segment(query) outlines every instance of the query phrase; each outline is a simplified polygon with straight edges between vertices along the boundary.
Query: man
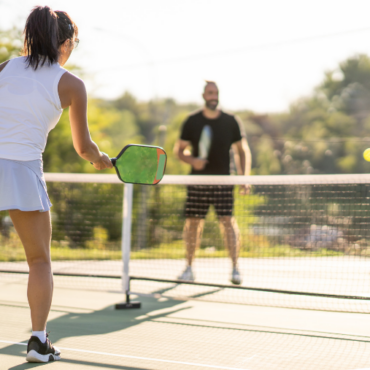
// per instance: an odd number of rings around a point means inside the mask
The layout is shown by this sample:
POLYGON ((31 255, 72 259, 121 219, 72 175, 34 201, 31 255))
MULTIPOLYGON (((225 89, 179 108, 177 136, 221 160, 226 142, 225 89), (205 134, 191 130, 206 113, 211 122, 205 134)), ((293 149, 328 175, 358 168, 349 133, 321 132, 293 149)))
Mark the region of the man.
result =
MULTIPOLYGON (((212 81, 206 81, 203 96, 205 105, 203 109, 189 116, 183 125, 181 135, 175 150, 180 160, 192 166, 191 175, 230 175, 230 148, 232 147, 235 154, 238 174, 243 175, 249 175, 251 167, 251 153, 246 140, 242 133, 242 129, 234 116, 217 109, 219 93, 216 83, 212 81), (205 125, 208 132, 211 143, 207 158, 199 158, 199 142, 205 125), (191 145, 192 153, 188 154, 186 148, 191 145)), ((240 246, 239 230, 235 219, 232 215, 233 207, 233 186, 205 185, 201 186, 188 186, 186 205, 186 220, 184 230, 184 239, 186 247, 186 253, 187 267, 179 278, 180 280, 193 281, 194 277, 192 266, 196 249, 199 247, 205 218, 211 203, 215 208, 221 229, 233 266, 231 280, 232 284, 241 284, 241 277, 237 265, 240 246)), ((249 185, 241 186, 241 193, 245 194, 249 193, 249 185)))

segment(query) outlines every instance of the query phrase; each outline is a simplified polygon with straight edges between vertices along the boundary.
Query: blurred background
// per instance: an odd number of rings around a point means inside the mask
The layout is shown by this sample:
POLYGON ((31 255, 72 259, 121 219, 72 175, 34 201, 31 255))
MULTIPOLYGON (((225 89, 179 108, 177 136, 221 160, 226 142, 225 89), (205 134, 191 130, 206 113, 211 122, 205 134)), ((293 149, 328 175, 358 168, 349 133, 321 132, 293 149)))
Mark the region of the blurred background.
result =
MULTIPOLYGON (((27 16, 34 5, 48 5, 55 9, 67 11, 79 27, 80 46, 73 52, 67 67, 86 82, 90 99, 89 106, 89 122, 92 136, 102 149, 113 156, 127 143, 142 143, 163 145, 169 154, 167 174, 188 173, 189 168, 172 156, 172 150, 185 116, 202 105, 201 94, 205 79, 216 80, 220 89, 220 104, 223 109, 235 113, 242 119, 253 156, 253 174, 367 173, 370 165, 362 159, 362 151, 370 146, 370 27, 367 16, 370 6, 366 0, 355 0, 348 4, 330 0, 298 2, 288 0, 258 2, 242 0, 220 1, 190 0, 183 2, 166 0, 152 1, 124 1, 86 2, 69 0, 44 2, 0 0, 0 62, 19 55, 22 44, 22 30, 27 16)), ((72 146, 67 109, 57 127, 51 132, 44 158, 46 172, 93 172, 93 168, 77 156, 72 146)))

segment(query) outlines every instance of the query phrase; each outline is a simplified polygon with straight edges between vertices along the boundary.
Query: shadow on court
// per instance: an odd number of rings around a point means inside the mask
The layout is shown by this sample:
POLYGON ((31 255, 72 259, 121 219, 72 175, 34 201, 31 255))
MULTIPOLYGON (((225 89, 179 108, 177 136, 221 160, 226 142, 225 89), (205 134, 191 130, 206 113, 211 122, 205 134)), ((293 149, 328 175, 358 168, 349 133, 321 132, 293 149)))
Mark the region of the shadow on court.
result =
MULTIPOLYGON (((173 314, 188 309, 184 308, 176 309, 176 306, 184 302, 169 299, 160 302, 152 298, 140 297, 142 304, 141 309, 115 310, 114 306, 109 306, 101 310, 95 311, 88 313, 68 313, 55 319, 48 321, 47 330, 50 334, 50 339, 54 343, 66 338, 79 337, 84 337, 84 341, 88 340, 86 336, 93 336, 107 334, 125 330, 137 325, 173 314), (173 308, 175 309, 155 315, 151 314, 154 311, 160 310, 173 308)), ((108 339, 104 339, 104 344, 99 346, 100 338, 95 341, 92 337, 89 341, 92 345, 86 349, 86 344, 76 349, 83 349, 100 352, 124 354, 124 342, 129 339, 123 332, 119 339, 123 340, 118 344, 116 339, 112 344, 108 339)), ((147 370, 147 368, 108 364, 83 360, 66 359, 62 357, 63 363, 68 364, 110 369, 131 370, 147 370)), ((5 354, 15 356, 26 357, 26 346, 14 345, 10 345, 0 349, 0 355, 5 354)), ((48 365, 49 364, 32 364, 25 362, 21 364, 7 369, 18 370, 48 365)), ((78 356, 78 352, 67 352, 78 356)), ((25 338, 23 343, 27 343, 29 338, 25 338)), ((125 357, 120 360, 124 363, 125 357)))

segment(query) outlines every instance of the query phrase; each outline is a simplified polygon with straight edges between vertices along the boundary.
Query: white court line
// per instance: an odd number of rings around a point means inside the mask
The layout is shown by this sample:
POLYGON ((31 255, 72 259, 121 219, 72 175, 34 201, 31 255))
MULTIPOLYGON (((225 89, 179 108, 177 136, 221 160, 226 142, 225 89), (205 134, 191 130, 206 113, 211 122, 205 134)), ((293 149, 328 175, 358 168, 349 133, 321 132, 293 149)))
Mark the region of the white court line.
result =
MULTIPOLYGON (((219 366, 185 362, 169 360, 150 358, 134 356, 126 355, 115 354, 102 352, 91 351, 87 350, 83 350, 67 348, 56 346, 58 349, 62 350, 94 354, 109 356, 127 358, 143 360, 148 361, 162 362, 169 363, 186 365, 202 367, 208 368, 228 370, 249 370, 247 369, 235 368, 219 366)), ((21 343, 9 341, 0 340, 0 343, 5 343, 9 344, 27 346, 27 343, 21 343)))

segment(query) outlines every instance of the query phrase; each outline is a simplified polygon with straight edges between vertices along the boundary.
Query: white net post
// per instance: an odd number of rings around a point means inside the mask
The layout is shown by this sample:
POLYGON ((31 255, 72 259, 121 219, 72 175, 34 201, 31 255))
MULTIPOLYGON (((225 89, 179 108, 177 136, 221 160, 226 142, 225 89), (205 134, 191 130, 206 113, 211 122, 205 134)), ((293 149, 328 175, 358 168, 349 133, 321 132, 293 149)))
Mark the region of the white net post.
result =
POLYGON ((121 243, 122 251, 123 268, 122 281, 122 286, 123 290, 127 295, 129 292, 129 264, 130 260, 131 240, 132 211, 133 195, 133 185, 125 183, 124 188, 123 207, 122 220, 122 245, 121 243))

